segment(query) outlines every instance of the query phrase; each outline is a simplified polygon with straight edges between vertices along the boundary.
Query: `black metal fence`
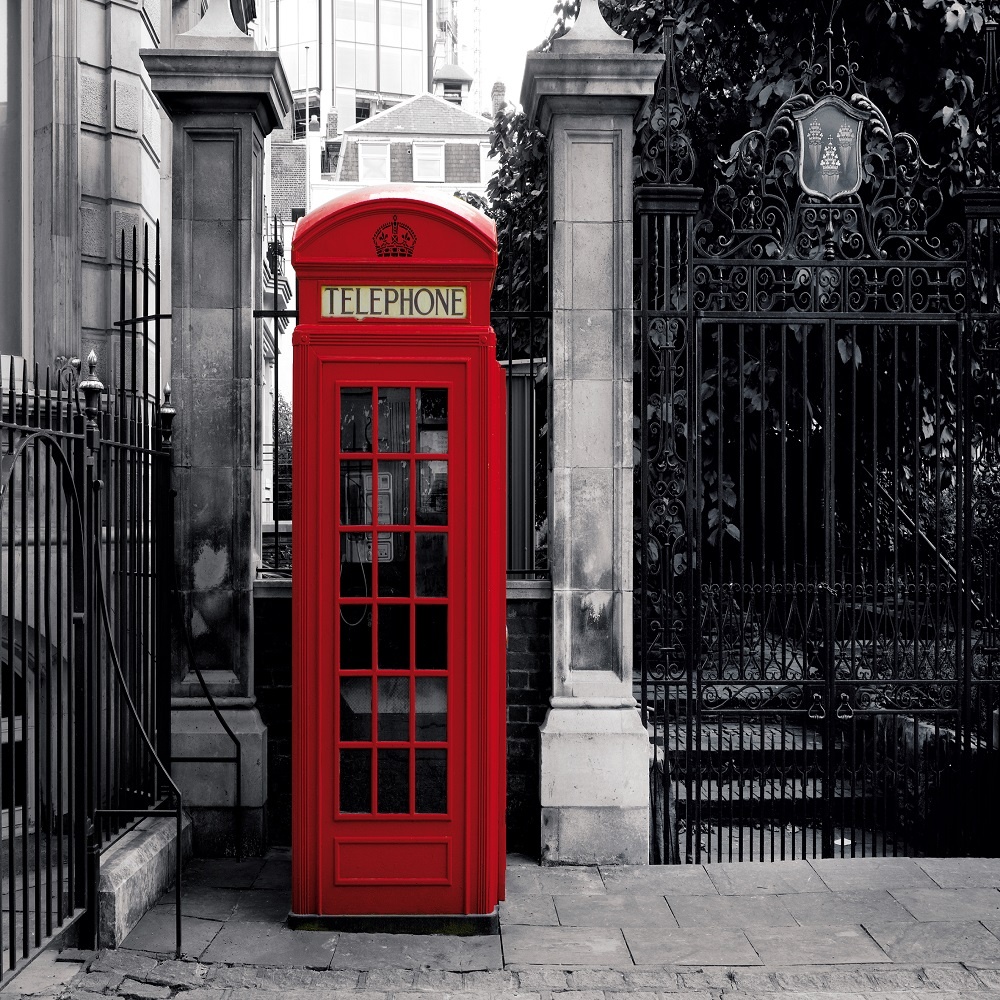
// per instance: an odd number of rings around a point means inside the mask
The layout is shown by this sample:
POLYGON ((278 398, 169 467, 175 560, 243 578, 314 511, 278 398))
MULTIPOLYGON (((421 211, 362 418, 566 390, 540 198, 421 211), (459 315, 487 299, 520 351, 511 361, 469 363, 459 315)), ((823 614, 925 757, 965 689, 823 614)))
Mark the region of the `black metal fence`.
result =
MULTIPOLYGON (((2 617, 2 661, 0 665, 0 821, 3 919, 0 929, 4 975, 8 975, 56 933, 82 918, 82 941, 95 942, 100 850, 142 816, 168 814, 177 820, 179 885, 181 797, 169 777, 169 686, 168 579, 172 550, 170 471, 171 406, 159 406, 158 303, 147 322, 123 322, 118 372, 113 384, 92 352, 82 379, 79 359, 68 359, 51 370, 12 361, 0 377, 0 610, 2 617)), ((125 266, 123 262, 123 315, 138 317, 138 293, 154 294, 156 262, 146 250, 140 263, 133 234, 131 314, 124 307, 125 266)))

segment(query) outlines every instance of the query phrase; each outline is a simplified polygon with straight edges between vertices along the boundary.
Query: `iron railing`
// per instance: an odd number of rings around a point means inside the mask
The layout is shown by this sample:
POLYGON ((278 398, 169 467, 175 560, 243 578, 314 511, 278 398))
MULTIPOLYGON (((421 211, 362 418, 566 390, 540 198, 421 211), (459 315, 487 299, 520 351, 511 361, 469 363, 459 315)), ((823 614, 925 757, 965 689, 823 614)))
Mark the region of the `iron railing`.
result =
MULTIPOLYGON (((82 943, 96 945, 100 851, 142 817, 168 815, 176 820, 177 949, 180 945, 181 796, 169 775, 170 644, 168 618, 173 515, 170 482, 172 407, 159 404, 159 297, 156 302, 149 324, 130 319, 118 324, 122 332, 117 374, 105 360, 106 387, 99 376, 97 355, 92 351, 82 380, 78 359, 63 359, 54 370, 12 361, 0 377, 0 609, 2 621, 0 788, 4 917, 0 930, 4 975, 9 976, 57 933, 80 921, 82 943)), ((133 318, 141 267, 146 291, 158 283, 147 246, 140 265, 134 233, 131 252, 133 318)))

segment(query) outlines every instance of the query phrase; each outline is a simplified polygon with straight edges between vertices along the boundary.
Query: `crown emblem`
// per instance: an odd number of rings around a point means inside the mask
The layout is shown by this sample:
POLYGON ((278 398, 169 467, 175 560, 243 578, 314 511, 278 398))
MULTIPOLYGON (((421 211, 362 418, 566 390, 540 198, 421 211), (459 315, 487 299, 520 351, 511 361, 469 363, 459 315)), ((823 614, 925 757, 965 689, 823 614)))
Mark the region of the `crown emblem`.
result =
POLYGON ((397 216, 393 215, 391 222, 383 223, 375 232, 373 238, 377 257, 412 257, 417 238, 413 229, 404 223, 399 222, 397 216))

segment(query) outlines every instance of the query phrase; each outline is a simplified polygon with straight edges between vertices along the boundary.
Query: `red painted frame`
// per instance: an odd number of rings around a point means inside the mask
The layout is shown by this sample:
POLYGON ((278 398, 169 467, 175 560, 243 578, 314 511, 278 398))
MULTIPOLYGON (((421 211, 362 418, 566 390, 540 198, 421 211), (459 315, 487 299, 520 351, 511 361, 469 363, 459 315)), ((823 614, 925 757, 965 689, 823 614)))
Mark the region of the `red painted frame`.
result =
MULTIPOLYGON (((506 391, 488 307, 497 261, 494 224, 458 199, 435 201, 395 186, 358 191, 329 203, 304 218, 295 230, 291 254, 298 282, 299 323, 294 333, 293 518, 293 913, 300 915, 383 914, 491 914, 505 891, 505 420, 506 391), (449 386, 448 621, 448 813, 428 814, 412 814, 338 814, 335 759, 340 742, 336 690, 340 599, 336 584, 340 564, 339 415, 340 386, 449 386), (386 286, 465 286, 469 310, 462 319, 330 319, 320 315, 323 284, 351 284, 386 286), (376 247, 384 252, 393 219, 409 230, 409 256, 378 257, 376 247), (352 857, 366 872, 353 876, 339 867, 352 857)), ((411 392, 411 463, 418 459, 411 392)), ((377 451, 349 455, 364 461, 379 460, 377 451)), ((411 511, 416 480, 411 474, 411 511)))

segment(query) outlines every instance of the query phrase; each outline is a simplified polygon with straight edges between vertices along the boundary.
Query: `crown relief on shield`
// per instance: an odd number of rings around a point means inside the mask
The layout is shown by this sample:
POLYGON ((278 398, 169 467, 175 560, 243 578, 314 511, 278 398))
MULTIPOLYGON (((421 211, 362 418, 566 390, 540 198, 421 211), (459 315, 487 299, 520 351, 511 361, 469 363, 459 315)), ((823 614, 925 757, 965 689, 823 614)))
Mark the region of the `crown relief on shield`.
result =
POLYGON ((404 223, 400 223, 397 216, 393 215, 392 220, 384 223, 376 229, 373 238, 376 254, 380 258, 412 257, 417 240, 416 234, 412 227, 404 223))

